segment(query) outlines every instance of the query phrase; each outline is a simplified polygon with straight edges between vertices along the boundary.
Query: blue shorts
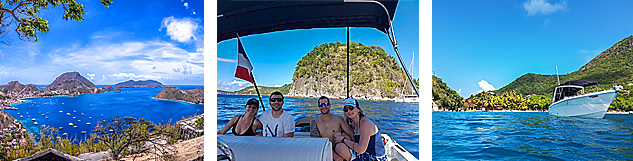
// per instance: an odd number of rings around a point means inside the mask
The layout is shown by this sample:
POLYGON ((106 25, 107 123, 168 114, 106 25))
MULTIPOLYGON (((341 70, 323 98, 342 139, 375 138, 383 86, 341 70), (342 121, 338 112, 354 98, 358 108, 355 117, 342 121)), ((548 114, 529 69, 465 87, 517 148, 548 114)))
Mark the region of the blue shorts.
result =
POLYGON ((379 157, 377 157, 366 152, 362 154, 358 154, 354 151, 351 149, 350 148, 351 155, 352 153, 351 161, 386 161, 387 159, 386 155, 379 157))

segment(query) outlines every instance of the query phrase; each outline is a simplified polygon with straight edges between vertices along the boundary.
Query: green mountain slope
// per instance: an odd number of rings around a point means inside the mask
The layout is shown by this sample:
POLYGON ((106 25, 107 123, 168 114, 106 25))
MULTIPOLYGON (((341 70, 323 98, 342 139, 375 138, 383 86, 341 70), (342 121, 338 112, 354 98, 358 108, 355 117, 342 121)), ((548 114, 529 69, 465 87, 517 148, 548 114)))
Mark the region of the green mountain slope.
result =
MULTIPOLYGON (((595 80, 601 83, 601 87, 605 88, 609 88, 613 85, 624 85, 633 82, 633 35, 618 42, 610 48, 604 51, 578 70, 574 72, 560 76, 561 83, 566 81, 583 79, 588 80, 595 80)), ((557 84, 557 80, 556 75, 544 75, 529 73, 518 78, 509 84, 496 91, 495 93, 509 92, 514 90, 518 94, 528 95, 529 94, 542 94, 549 95, 557 84)))
MULTIPOLYGON (((408 82, 406 76, 394 58, 388 55, 381 47, 375 46, 367 46, 360 43, 351 42, 349 59, 350 65, 350 96, 355 98, 364 99, 387 99, 413 94, 412 89, 408 82)), ((346 98, 346 91, 347 48, 347 44, 337 42, 323 44, 316 47, 308 53, 297 63, 288 95, 308 97, 328 96, 332 98, 346 98)))
MULTIPOLYGON (((258 89, 260 93, 262 96, 269 95, 273 92, 278 91, 284 94, 284 95, 287 94, 290 88, 290 84, 286 84, 280 87, 274 87, 258 86, 258 89)), ((237 91, 230 92, 228 91, 217 90, 218 94, 237 94, 256 95, 257 93, 256 88, 255 90, 254 86, 249 86, 237 91)))
POLYGON ((452 110, 456 110, 462 106, 463 102, 464 102, 462 97, 454 90, 448 87, 446 83, 442 81, 442 79, 434 75, 432 76, 433 82, 432 92, 433 100, 440 108, 452 110))

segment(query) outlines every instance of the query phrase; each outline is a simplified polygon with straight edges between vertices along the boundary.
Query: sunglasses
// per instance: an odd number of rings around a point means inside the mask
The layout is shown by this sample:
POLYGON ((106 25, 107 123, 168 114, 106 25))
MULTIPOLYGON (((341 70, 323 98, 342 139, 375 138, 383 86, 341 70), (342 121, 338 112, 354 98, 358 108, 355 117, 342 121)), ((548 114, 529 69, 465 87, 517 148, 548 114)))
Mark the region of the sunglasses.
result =
POLYGON ((351 106, 347 105, 349 106, 344 106, 343 108, 344 112, 346 112, 350 110, 353 110, 354 108, 354 106, 351 106))
POLYGON ((270 98, 270 102, 281 102, 284 100, 281 98, 270 98))
POLYGON ((328 103, 319 103, 318 106, 320 107, 327 106, 330 104, 328 103))

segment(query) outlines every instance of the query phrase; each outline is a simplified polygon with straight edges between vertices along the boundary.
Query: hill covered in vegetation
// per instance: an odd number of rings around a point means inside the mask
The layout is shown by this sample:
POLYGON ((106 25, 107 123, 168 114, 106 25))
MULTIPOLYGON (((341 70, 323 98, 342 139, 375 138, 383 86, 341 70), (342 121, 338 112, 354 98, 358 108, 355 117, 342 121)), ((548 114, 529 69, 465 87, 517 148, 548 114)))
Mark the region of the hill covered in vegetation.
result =
MULTIPOLYGON (((262 96, 269 95, 273 92, 278 91, 284 94, 284 95, 287 94, 290 88, 290 84, 284 84, 283 86, 279 87, 274 87, 258 86, 258 89, 260 93, 262 96)), ((249 86, 237 91, 229 91, 217 90, 218 94, 229 94, 248 95, 256 95, 257 93, 255 88, 253 87, 255 86, 249 86)))
MULTIPOLYGON (((391 99, 405 95, 414 94, 406 76, 393 57, 389 56, 381 47, 375 46, 367 46, 360 43, 351 42, 350 45, 350 53, 349 57, 350 69, 350 96, 355 98, 380 100, 383 99, 391 99)), ((347 60, 347 44, 337 42, 335 43, 328 43, 317 46, 299 60, 295 69, 289 91, 290 96, 309 97, 328 96, 332 98, 346 98, 347 60)))
MULTIPOLYGON (((602 88, 609 88, 614 85, 625 85, 633 82, 633 35, 618 42, 610 48, 604 51, 582 67, 577 71, 560 76, 561 83, 566 81, 583 79, 588 80, 594 80, 600 82, 602 88)), ((550 95, 553 91, 554 87, 558 85, 556 75, 544 75, 529 73, 518 78, 509 84, 494 92, 499 93, 514 91, 518 94, 528 95, 529 94, 550 95)))
POLYGON ((454 90, 449 87, 448 87, 446 83, 442 81, 442 79, 433 75, 432 77, 433 81, 432 94, 434 103, 440 108, 443 109, 452 110, 456 110, 461 107, 464 102, 463 98, 454 90))

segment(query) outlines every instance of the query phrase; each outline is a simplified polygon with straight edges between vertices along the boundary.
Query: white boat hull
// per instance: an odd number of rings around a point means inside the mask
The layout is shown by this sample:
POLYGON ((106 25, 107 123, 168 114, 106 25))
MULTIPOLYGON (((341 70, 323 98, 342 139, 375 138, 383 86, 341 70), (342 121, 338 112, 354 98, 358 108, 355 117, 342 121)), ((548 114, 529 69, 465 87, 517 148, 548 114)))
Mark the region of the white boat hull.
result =
POLYGON ((419 103, 418 97, 413 97, 415 98, 395 98, 395 100, 393 101, 397 102, 412 103, 419 103))
POLYGON ((618 93, 616 90, 607 90, 601 92, 591 93, 583 95, 572 97, 566 98, 557 102, 556 102, 549 107, 549 114, 551 115, 567 117, 598 118, 603 118, 613 100, 617 97, 618 93))

